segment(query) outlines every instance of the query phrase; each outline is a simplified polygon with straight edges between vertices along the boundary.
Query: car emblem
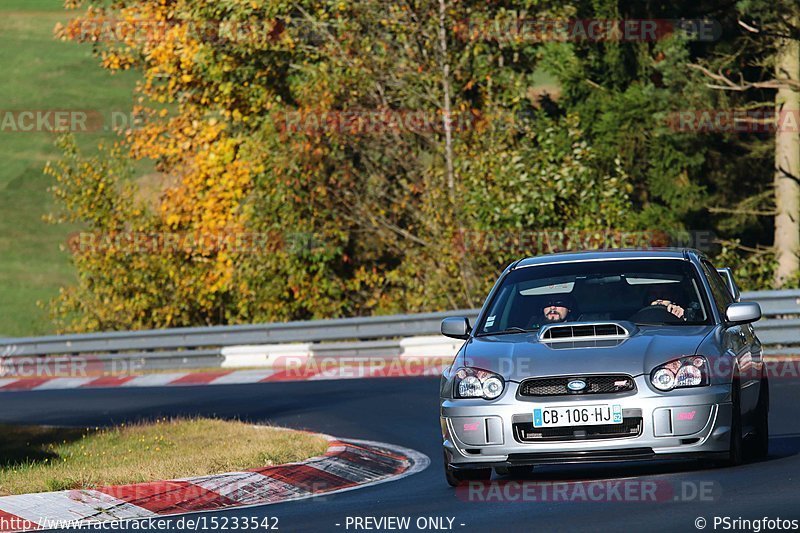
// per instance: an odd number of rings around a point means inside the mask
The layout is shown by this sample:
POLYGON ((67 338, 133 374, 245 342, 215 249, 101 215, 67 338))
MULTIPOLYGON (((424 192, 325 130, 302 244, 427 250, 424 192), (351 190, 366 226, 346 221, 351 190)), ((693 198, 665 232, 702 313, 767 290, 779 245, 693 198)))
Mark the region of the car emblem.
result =
POLYGON ((578 379, 572 380, 567 383, 567 387, 570 391, 575 392, 579 392, 585 389, 587 385, 585 381, 578 379))

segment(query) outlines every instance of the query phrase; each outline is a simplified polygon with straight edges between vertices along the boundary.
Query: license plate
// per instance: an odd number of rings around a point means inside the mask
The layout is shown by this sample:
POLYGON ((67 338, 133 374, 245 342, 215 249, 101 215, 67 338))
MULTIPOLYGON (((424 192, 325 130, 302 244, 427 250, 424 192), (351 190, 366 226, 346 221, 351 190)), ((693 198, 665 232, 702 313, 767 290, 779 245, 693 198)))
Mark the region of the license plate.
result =
POLYGON ((623 421, 621 404, 598 404, 591 405, 568 407, 555 407, 535 408, 533 414, 533 424, 535 428, 612 424, 621 424, 623 421))

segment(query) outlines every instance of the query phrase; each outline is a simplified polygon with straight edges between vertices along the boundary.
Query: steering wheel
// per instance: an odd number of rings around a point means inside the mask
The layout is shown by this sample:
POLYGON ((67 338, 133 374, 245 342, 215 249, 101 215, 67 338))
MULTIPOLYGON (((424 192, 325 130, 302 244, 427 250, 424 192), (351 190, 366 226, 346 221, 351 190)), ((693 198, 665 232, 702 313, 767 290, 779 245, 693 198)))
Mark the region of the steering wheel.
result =
POLYGON ((663 305, 649 305, 639 310, 630 317, 629 320, 635 323, 639 322, 650 323, 677 323, 682 320, 667 310, 667 307, 663 305))

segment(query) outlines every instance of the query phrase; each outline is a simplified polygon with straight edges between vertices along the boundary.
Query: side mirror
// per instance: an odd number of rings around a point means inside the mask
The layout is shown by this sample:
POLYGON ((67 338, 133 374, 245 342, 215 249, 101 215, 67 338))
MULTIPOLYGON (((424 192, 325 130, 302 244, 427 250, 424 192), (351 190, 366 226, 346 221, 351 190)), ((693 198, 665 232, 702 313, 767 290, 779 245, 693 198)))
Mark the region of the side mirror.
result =
POLYGON ((445 336, 458 339, 467 339, 471 330, 468 318, 464 317, 449 317, 442 320, 441 325, 441 333, 445 336))
POLYGON ((726 317, 729 322, 736 324, 743 324, 758 321, 762 315, 761 309, 759 304, 755 302, 737 302, 729 305, 726 311, 726 317))

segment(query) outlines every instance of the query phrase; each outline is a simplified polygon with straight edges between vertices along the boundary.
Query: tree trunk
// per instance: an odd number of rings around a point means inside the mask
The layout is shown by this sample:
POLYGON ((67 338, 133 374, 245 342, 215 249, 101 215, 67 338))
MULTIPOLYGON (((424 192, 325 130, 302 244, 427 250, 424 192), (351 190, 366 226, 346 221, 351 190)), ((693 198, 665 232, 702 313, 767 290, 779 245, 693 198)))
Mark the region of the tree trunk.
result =
POLYGON ((450 67, 448 53, 446 26, 446 12, 447 6, 445 0, 439 0, 439 37, 441 57, 443 95, 443 122, 445 138, 446 179, 451 202, 455 203, 455 185, 453 155, 452 136, 452 122, 450 72, 450 67))
MULTIPOLYGON (((789 278, 796 275, 800 267, 800 183, 800 100, 800 91, 785 87, 778 90, 776 97, 777 129, 776 134, 774 183, 776 207, 774 243, 776 251, 777 267, 774 280, 777 288, 782 287, 789 278)), ((800 42, 792 39, 781 39, 778 44, 778 50, 776 58, 776 79, 800 80, 800 42)), ((797 25, 799 17, 793 17, 792 24, 797 25)))

